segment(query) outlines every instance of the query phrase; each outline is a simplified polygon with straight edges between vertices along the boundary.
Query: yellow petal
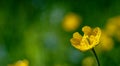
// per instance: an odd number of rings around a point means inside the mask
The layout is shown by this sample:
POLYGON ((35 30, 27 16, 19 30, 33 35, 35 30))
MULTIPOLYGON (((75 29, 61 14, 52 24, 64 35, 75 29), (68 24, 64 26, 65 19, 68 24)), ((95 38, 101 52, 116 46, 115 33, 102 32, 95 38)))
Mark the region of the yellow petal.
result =
POLYGON ((83 31, 85 35, 90 35, 90 34, 92 30, 89 26, 85 26, 82 28, 82 32, 83 31))
POLYGON ((86 38, 83 38, 80 44, 79 50, 80 48, 81 51, 85 51, 89 49, 88 46, 89 48, 89 43, 86 38))
POLYGON ((80 43, 81 42, 77 39, 74 38, 70 39, 71 44, 76 48, 79 49, 80 43))
POLYGON ((91 35, 89 38, 90 42, 90 45, 94 43, 93 42, 95 41, 95 36, 91 35))
POLYGON ((73 35, 73 38, 75 38, 79 40, 83 39, 82 38, 82 36, 77 32, 76 31, 73 35))
POLYGON ((96 36, 96 35, 100 35, 101 33, 101 29, 98 27, 94 28, 94 29, 92 34, 96 36))

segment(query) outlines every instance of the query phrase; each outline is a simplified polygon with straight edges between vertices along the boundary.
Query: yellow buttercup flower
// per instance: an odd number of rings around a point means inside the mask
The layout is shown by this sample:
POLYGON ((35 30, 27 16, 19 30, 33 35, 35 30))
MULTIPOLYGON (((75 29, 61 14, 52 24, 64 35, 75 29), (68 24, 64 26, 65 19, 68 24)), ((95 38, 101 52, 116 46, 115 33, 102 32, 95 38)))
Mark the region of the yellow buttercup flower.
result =
POLYGON ((84 33, 84 35, 83 36, 77 32, 76 31, 73 35, 73 38, 70 39, 70 41, 73 46, 81 51, 85 51, 91 49, 97 45, 99 44, 100 40, 101 33, 101 29, 98 27, 97 27, 93 29, 92 28, 88 26, 84 26, 82 29, 82 30, 84 33))

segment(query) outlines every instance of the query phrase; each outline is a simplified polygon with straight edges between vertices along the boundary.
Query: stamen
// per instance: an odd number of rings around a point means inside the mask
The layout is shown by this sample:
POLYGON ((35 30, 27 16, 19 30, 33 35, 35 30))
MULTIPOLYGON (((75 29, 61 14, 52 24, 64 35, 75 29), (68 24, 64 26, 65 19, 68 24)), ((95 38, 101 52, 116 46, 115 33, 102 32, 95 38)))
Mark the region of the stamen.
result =
POLYGON ((90 42, 89 38, 86 38, 89 44, 90 45, 91 45, 90 42))

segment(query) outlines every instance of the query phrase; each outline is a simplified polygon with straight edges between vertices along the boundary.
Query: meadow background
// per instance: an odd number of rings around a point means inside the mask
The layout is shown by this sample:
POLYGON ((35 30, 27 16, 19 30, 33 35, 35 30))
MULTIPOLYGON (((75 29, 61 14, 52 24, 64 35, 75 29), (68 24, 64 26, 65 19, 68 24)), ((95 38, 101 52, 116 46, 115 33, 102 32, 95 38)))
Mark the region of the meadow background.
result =
POLYGON ((102 35, 100 44, 96 47, 95 48, 96 51, 100 61, 101 66, 120 66, 120 0, 0 0, 0 66, 97 66, 97 64, 94 56, 92 52, 90 51, 85 52, 81 52, 73 47, 70 42, 70 38, 72 38, 72 34, 75 32, 80 32, 83 36, 83 32, 81 31, 82 27, 87 25, 94 28, 95 27, 100 27, 102 31, 102 35))

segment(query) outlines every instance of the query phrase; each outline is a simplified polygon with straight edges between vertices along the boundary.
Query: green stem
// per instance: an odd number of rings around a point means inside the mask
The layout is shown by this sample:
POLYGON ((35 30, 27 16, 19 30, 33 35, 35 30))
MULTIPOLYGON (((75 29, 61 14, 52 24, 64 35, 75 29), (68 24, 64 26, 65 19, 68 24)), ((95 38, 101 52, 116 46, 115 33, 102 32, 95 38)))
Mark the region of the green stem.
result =
POLYGON ((93 47, 92 51, 94 54, 98 64, 98 66, 100 66, 100 63, 96 53, 93 47))

